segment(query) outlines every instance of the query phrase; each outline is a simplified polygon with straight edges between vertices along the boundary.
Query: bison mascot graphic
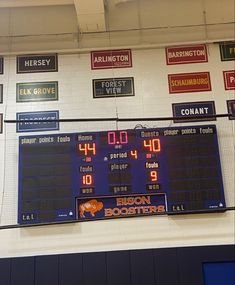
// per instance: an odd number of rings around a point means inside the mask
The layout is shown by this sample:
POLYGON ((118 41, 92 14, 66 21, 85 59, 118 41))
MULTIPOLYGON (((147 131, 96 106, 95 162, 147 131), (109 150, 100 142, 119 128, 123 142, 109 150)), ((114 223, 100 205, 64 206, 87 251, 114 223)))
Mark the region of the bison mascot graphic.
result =
POLYGON ((92 217, 95 217, 95 213, 99 211, 103 208, 103 203, 101 202, 96 201, 98 200, 93 199, 91 200, 90 200, 84 203, 80 204, 79 208, 80 216, 80 217, 85 218, 85 217, 84 213, 86 212, 90 213, 92 217))

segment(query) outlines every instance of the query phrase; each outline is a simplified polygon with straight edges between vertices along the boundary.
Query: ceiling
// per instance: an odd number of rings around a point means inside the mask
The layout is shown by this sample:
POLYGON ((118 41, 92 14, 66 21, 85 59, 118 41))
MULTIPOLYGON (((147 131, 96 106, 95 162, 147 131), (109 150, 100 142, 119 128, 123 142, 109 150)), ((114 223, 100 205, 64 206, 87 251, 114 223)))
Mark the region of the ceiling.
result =
POLYGON ((0 54, 8 54, 56 51, 61 52, 86 52, 93 49, 118 48, 128 47, 133 48, 143 48, 160 47, 168 45, 190 43, 206 43, 220 41, 234 40, 235 32, 235 5, 234 0, 0 0, 0 54))

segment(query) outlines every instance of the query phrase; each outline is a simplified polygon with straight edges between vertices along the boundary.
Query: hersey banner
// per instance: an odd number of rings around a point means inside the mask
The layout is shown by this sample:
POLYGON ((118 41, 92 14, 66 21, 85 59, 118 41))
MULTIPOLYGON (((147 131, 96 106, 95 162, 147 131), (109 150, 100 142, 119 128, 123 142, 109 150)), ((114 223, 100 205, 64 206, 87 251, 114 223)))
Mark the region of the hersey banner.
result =
POLYGON ((224 82, 225 90, 235 90, 235 70, 232 70, 228 71, 223 71, 224 82))
POLYGON ((91 68, 94 69, 102 69, 115 68, 119 68, 132 67, 132 57, 131 50, 129 49, 125 49, 121 50, 117 50, 101 51, 97 51, 91 52, 91 68))
POLYGON ((77 216, 78 220, 86 220, 93 219, 91 220, 99 219, 103 219, 119 217, 126 217, 135 216, 148 215, 160 213, 163 213, 167 211, 166 206, 166 194, 162 193, 156 193, 158 194, 140 195, 125 196, 115 197, 101 197, 77 198, 77 216))
POLYGON ((58 71, 58 61, 57 54, 45 54, 39 55, 23 55, 17 56, 17 73, 27 73, 46 72, 54 72, 58 71))
POLYGON ((169 74, 168 77, 169 93, 173 94, 174 93, 198 92, 209 91, 211 91, 211 85, 210 76, 209 72, 196 72, 192 73, 188 73, 174 74, 169 74))
POLYGON ((173 47, 169 47, 165 49, 166 53, 166 61, 168 65, 180 64, 193 63, 197 63, 206 62, 208 61, 206 45, 202 44, 200 45, 196 45, 173 47))

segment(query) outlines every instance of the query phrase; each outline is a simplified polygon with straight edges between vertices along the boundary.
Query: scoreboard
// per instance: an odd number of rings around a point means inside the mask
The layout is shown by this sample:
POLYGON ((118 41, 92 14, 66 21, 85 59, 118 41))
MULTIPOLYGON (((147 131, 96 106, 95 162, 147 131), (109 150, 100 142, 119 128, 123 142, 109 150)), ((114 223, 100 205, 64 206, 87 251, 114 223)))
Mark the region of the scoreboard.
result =
POLYGON ((19 137, 18 224, 50 223, 61 221, 79 220, 123 216, 129 216, 164 212, 168 213, 216 209, 216 210, 225 208, 225 202, 220 161, 216 125, 210 125, 160 128, 149 128, 77 133, 49 134, 45 135, 23 136, 19 137))

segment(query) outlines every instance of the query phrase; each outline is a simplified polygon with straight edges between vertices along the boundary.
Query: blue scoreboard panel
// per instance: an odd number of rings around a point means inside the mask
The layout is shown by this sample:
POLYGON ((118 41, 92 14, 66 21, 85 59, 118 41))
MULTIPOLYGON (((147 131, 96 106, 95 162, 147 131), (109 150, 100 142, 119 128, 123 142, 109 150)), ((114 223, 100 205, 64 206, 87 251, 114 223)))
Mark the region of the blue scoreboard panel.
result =
MULTIPOLYGON (((89 206, 94 206, 94 202, 102 208, 104 203, 99 203, 97 199, 121 199, 126 197, 126 201, 135 201, 138 205, 143 201, 151 205, 150 199, 164 199, 165 206, 164 211, 172 213, 176 212, 216 210, 225 208, 225 202, 221 170, 216 125, 203 125, 197 126, 118 130, 95 132, 56 134, 25 136, 19 137, 19 182, 18 205, 18 224, 51 223, 61 221, 79 220, 87 210, 86 203, 79 206, 78 200, 92 202, 89 206)), ((128 211, 135 215, 147 213, 149 208, 141 207, 142 210, 128 211)), ((89 217, 94 218, 94 213, 90 212, 89 217)))

